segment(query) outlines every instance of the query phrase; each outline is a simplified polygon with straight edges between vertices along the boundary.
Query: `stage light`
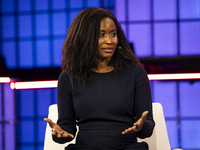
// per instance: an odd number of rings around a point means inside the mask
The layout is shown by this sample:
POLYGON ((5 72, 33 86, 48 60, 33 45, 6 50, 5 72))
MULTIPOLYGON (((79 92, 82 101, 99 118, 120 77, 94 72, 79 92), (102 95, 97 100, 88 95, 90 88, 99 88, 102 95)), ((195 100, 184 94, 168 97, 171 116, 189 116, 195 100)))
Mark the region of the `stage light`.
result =
MULTIPOLYGON (((10 85, 11 89, 31 89, 48 88, 56 88, 57 86, 57 80, 53 80, 51 81, 36 81, 20 82, 12 82, 10 85)), ((200 78, 200 73, 179 73, 177 74, 148 74, 149 81, 150 80, 191 80, 195 79, 199 80, 200 78)))
POLYGON ((148 74, 149 80, 187 80, 196 79, 200 79, 200 73, 179 73, 177 74, 148 74))
POLYGON ((9 77, 0 77, 0 83, 9 83, 11 81, 9 77))
POLYGON ((10 84, 11 89, 31 89, 46 88, 56 88, 57 86, 57 80, 53 80, 51 81, 36 81, 20 82, 15 82, 14 84, 14 82, 10 84))

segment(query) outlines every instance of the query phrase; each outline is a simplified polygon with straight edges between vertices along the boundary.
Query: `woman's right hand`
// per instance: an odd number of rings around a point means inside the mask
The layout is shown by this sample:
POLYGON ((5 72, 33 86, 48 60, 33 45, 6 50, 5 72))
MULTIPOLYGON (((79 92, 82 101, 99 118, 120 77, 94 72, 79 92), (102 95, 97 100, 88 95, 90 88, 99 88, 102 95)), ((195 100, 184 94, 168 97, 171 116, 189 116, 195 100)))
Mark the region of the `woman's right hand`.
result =
POLYGON ((52 134, 57 136, 59 138, 64 137, 62 138, 66 137, 70 137, 74 138, 74 135, 69 133, 64 130, 57 124, 53 122, 52 121, 52 120, 48 118, 44 118, 45 121, 48 122, 49 125, 52 129, 52 134))

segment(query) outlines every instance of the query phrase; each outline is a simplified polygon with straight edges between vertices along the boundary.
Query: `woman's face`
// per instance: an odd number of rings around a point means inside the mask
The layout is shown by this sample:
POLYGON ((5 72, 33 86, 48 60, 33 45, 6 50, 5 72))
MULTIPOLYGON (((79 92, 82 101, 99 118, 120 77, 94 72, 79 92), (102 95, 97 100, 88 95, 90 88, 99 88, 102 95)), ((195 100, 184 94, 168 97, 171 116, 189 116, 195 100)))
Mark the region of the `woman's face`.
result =
POLYGON ((100 34, 98 44, 98 57, 104 59, 108 59, 106 58, 110 59, 113 55, 115 51, 118 44, 118 40, 116 27, 115 24, 112 19, 108 18, 105 18, 101 20, 100 29, 100 34))

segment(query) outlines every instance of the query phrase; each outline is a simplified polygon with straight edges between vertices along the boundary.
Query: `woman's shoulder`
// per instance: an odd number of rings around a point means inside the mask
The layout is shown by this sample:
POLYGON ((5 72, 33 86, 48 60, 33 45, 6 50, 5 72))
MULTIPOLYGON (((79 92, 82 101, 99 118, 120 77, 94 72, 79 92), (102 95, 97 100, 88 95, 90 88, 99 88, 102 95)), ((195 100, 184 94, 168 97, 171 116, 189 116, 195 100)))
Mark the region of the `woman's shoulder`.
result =
POLYGON ((58 84, 63 85, 71 84, 70 79, 66 71, 64 69, 60 74, 58 78, 58 84))
POLYGON ((137 64, 133 64, 128 67, 127 67, 124 69, 125 71, 126 72, 134 74, 146 74, 146 70, 145 69, 142 65, 143 64, 138 63, 137 64))
POLYGON ((67 71, 63 70, 62 71, 59 76, 58 79, 59 80, 66 80, 68 77, 69 79, 69 77, 66 72, 67 71))

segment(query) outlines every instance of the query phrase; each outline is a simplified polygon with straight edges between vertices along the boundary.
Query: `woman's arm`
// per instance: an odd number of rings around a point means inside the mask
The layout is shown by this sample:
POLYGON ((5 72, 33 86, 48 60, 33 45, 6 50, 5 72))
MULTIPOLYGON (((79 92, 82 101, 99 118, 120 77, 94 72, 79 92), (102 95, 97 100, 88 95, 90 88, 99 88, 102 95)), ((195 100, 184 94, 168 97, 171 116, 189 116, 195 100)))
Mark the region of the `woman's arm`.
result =
POLYGON ((136 121, 138 121, 142 115, 142 114, 144 111, 148 111, 148 113, 146 117, 146 121, 145 121, 141 130, 137 133, 136 134, 137 137, 142 138, 150 137, 152 135, 155 124, 154 119, 153 121, 152 106, 152 102, 151 91, 148 77, 146 72, 144 68, 140 65, 139 64, 136 78, 135 93, 135 109, 134 113, 136 121))
POLYGON ((127 129, 123 132, 121 133, 126 134, 135 134, 137 137, 142 138, 150 137, 152 134, 155 124, 153 120, 152 109, 152 102, 150 86, 146 71, 145 70, 141 65, 138 65, 137 70, 135 81, 135 89, 134 94, 135 92, 134 103, 134 116, 136 121, 133 125, 133 126, 127 129))
MULTIPOLYGON (((71 93, 72 88, 71 83, 67 74, 65 71, 62 71, 62 72, 59 77, 58 81, 57 92, 57 97, 58 115, 58 119, 57 124, 65 131, 70 134, 75 135, 76 133, 76 121, 74 109, 73 104, 72 95, 72 91, 71 93)), ((60 138, 55 135, 53 135, 53 140, 58 143, 65 143, 70 141, 73 139, 71 135, 71 137, 62 137, 60 138)))

